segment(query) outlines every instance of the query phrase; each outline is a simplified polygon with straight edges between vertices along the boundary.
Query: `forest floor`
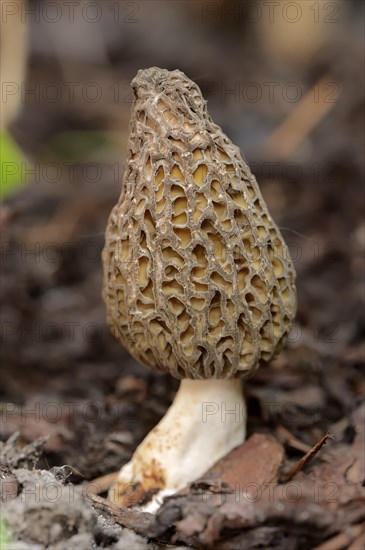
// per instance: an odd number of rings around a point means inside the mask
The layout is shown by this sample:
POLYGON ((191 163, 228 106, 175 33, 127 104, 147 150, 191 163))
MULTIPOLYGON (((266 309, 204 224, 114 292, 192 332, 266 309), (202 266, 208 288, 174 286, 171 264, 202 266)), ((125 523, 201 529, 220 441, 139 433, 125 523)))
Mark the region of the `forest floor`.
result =
MULTIPOLYGON (((286 347, 274 362, 258 371, 243 385, 248 407, 248 439, 187 490, 168 499, 156 516, 111 506, 106 500, 106 476, 117 471, 131 456, 137 445, 166 412, 179 384, 170 377, 153 372, 135 362, 111 336, 101 296, 102 283, 101 254, 107 217, 120 192, 120 179, 109 165, 94 184, 79 162, 68 171, 66 179, 51 185, 42 169, 33 182, 5 200, 1 209, 2 251, 2 356, 3 372, 1 388, 2 438, 1 446, 2 540, 3 550, 108 548, 133 550, 186 546, 227 550, 277 548, 288 550, 356 550, 365 547, 364 430, 364 349, 365 321, 363 305, 364 214, 361 200, 363 173, 361 140, 363 101, 357 63, 345 56, 326 68, 334 82, 342 83, 342 101, 320 117, 322 123, 303 139, 304 148, 298 158, 289 155, 270 165, 266 150, 248 157, 268 207, 288 243, 297 271, 298 315, 286 347)), ((52 148, 65 165, 70 148, 69 133, 56 142, 52 137, 82 118, 76 104, 71 113, 58 104, 45 116, 40 103, 28 106, 13 133, 29 157, 39 154, 41 141, 53 144, 43 151, 42 162, 53 163, 52 148)), ((232 111, 212 96, 209 104, 230 136, 243 134, 232 111)), ((126 135, 130 104, 120 104, 118 125, 126 135)), ((30 77, 36 80, 54 69, 48 64, 33 67, 30 77)), ((273 106, 247 104, 246 109, 262 108, 257 117, 273 112, 273 106)), ((285 127, 272 143, 285 143, 285 127)), ((250 63, 251 71, 259 70, 260 64, 250 63)), ((252 80, 260 81, 260 76, 247 73, 252 80)), ((92 106, 95 119, 98 124, 97 106, 92 106)), ((277 117, 286 115, 275 105, 277 117)), ((109 148, 110 159, 120 158, 109 148)))

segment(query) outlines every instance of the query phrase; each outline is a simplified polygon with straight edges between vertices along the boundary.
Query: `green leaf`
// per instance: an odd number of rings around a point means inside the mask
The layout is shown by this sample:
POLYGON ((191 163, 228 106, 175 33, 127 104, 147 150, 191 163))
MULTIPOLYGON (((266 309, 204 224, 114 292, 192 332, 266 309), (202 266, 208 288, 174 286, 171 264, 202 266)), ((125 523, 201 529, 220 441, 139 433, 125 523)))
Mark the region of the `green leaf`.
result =
POLYGON ((26 177, 26 162, 21 151, 15 142, 7 132, 0 132, 0 164, 1 168, 0 193, 1 198, 7 195, 21 185, 25 183, 26 177))
POLYGON ((5 520, 0 520, 0 550, 6 550, 7 546, 5 545, 9 545, 12 542, 8 526, 5 520))

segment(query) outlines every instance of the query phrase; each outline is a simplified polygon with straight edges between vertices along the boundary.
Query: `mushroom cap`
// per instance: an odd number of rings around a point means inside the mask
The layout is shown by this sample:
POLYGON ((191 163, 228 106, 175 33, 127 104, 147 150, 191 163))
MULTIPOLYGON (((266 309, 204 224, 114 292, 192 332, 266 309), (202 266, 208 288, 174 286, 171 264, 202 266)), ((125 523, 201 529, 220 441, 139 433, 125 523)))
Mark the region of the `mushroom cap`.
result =
POLYGON ((169 71, 153 67, 139 72, 132 82, 135 98, 132 109, 127 159, 120 197, 109 218, 103 255, 104 277, 103 295, 107 308, 108 320, 115 335, 132 355, 147 366, 170 374, 175 377, 199 379, 216 378, 226 379, 249 374, 261 364, 269 362, 278 351, 291 326, 296 310, 295 272, 288 249, 263 200, 255 178, 237 148, 211 119, 198 86, 178 70, 169 71))

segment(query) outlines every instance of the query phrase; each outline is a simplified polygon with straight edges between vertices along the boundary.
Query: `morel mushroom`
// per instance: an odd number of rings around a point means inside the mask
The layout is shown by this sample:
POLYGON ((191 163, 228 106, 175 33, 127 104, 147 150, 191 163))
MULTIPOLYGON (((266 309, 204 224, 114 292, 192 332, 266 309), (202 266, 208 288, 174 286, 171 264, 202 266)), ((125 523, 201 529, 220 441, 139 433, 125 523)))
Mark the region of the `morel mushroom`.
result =
POLYGON ((123 467, 111 492, 111 499, 125 505, 132 504, 134 496, 157 491, 163 495, 176 492, 201 475, 219 459, 244 440, 246 417, 240 377, 249 375, 260 365, 268 363, 278 352, 295 316, 296 306, 295 273, 286 245, 265 204, 255 179, 237 148, 211 119, 199 88, 181 72, 152 68, 138 72, 132 83, 134 94, 127 160, 120 199, 109 217, 103 256, 105 282, 103 293, 112 330, 132 356, 151 368, 168 373, 182 381, 174 401, 164 417, 139 446, 130 462, 123 467))

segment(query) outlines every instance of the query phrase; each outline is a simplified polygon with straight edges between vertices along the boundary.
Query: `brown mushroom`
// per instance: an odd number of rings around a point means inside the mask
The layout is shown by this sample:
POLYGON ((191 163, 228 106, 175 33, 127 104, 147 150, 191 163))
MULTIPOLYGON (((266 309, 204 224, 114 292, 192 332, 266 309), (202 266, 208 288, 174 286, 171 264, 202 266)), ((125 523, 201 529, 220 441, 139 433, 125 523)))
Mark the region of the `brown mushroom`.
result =
POLYGON ((133 106, 127 159, 121 195, 109 218, 103 258, 105 280, 103 294, 107 307, 108 319, 114 334, 134 357, 151 368, 168 373, 182 381, 174 401, 165 416, 138 447, 131 461, 122 468, 111 496, 115 501, 130 505, 132 495, 158 490, 160 495, 170 494, 189 484, 245 438, 246 413, 240 378, 249 375, 260 365, 268 363, 278 352, 295 316, 296 306, 295 273, 287 247, 264 202, 255 179, 237 148, 212 120, 198 86, 178 70, 172 72, 153 67, 139 72, 132 82, 135 97, 133 106))

